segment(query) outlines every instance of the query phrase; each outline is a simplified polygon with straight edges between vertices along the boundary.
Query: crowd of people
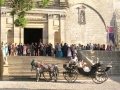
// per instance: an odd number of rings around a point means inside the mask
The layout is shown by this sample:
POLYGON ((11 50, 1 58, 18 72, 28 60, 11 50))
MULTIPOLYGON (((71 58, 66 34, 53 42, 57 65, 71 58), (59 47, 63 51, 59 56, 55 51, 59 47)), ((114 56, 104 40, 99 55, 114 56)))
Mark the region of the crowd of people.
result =
POLYGON ((17 46, 17 43, 13 44, 15 43, 9 44, 5 43, 5 54, 8 56, 46 56, 61 57, 68 57, 70 59, 69 63, 71 63, 75 62, 79 63, 79 67, 84 68, 82 69, 86 72, 89 72, 90 70, 82 60, 80 61, 78 61, 77 55, 77 51, 80 50, 103 50, 110 51, 112 50, 119 51, 119 49, 117 45, 113 47, 114 46, 108 45, 106 47, 104 43, 103 45, 97 44, 93 44, 93 45, 90 43, 85 46, 80 44, 76 45, 77 44, 73 44, 69 46, 67 43, 61 44, 57 43, 54 48, 53 45, 51 43, 47 44, 39 43, 35 42, 37 43, 25 44, 19 43, 17 46))
POLYGON ((77 51, 80 50, 105 50, 110 51, 114 49, 114 50, 118 51, 119 49, 117 45, 113 48, 113 47, 109 45, 105 46, 105 44, 102 45, 98 44, 93 44, 93 45, 90 43, 85 46, 80 44, 78 45, 75 44, 69 45, 67 43, 61 44, 57 43, 55 46, 55 48, 51 43, 47 44, 39 43, 35 42, 37 43, 25 44, 23 44, 21 43, 17 45, 17 43, 13 44, 15 43, 9 44, 5 43, 5 54, 9 56, 47 56, 62 57, 67 57, 71 58, 70 57, 74 55, 72 54, 77 54, 77 51))

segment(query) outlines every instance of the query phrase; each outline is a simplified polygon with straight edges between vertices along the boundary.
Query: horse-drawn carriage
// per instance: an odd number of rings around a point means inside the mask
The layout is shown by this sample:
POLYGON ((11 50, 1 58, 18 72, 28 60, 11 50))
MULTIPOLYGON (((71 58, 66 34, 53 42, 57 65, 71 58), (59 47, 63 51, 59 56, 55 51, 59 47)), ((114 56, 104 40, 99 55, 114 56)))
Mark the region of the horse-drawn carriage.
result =
POLYGON ((84 69, 79 67, 75 64, 77 63, 70 64, 72 65, 67 66, 67 64, 63 64, 63 67, 65 70, 63 73, 64 78, 69 82, 75 82, 78 77, 78 75, 82 75, 85 76, 90 77, 93 81, 94 82, 98 84, 100 84, 104 82, 108 79, 108 70, 113 66, 110 65, 105 68, 102 68, 102 64, 100 63, 101 62, 97 63, 92 66, 91 65, 91 69, 90 72, 86 72, 83 70, 84 69))
MULTIPOLYGON (((63 72, 63 76, 65 79, 66 80, 69 82, 75 82, 78 77, 78 75, 82 75, 85 76, 90 77, 93 81, 94 82, 98 84, 100 84, 104 82, 108 79, 108 70, 113 66, 111 65, 110 65, 104 68, 102 68, 102 64, 100 63, 101 62, 97 63, 92 66, 91 65, 91 70, 89 72, 85 72, 83 69, 83 68, 78 67, 76 64, 76 63, 69 64, 67 67, 67 64, 63 64, 63 68, 66 70, 63 72)), ((37 69, 39 70, 36 69, 37 73, 36 74, 37 77, 36 77, 38 81, 39 75, 40 73, 40 77, 42 74, 44 78, 46 81, 49 81, 53 79, 54 77, 54 81, 57 81, 58 77, 57 79, 59 71, 59 70, 57 65, 53 64, 45 64, 41 66, 37 69)), ((31 63, 32 69, 30 70, 33 70, 36 66, 37 68, 37 63, 39 63, 34 61, 34 59, 31 63)))

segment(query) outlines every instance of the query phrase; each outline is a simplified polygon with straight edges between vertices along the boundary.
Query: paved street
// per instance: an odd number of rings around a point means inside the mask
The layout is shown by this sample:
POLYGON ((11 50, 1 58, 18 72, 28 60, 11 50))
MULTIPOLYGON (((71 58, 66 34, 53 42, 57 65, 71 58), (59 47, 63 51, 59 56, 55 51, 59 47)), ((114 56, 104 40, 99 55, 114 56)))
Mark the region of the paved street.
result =
POLYGON ((37 90, 39 89, 44 90, 48 89, 49 90, 57 89, 58 90, 62 89, 63 90, 63 89, 66 90, 66 89, 73 90, 77 89, 82 90, 120 90, 120 77, 118 76, 110 76, 109 80, 102 84, 96 84, 91 80, 85 80, 77 81, 74 83, 69 83, 63 80, 63 81, 54 82, 55 81, 48 82, 42 81, 38 82, 32 81, 0 81, 0 90, 37 90))

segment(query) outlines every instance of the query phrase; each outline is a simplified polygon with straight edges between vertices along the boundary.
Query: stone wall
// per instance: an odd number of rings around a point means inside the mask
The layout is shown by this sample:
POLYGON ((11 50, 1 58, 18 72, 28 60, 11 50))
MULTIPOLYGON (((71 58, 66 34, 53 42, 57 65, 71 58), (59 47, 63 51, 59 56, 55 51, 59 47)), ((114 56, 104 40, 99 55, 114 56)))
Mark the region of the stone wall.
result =
POLYGON ((68 0, 69 6, 68 10, 67 8, 66 26, 65 31, 66 29, 66 42, 69 44, 76 43, 76 44, 80 43, 86 45, 86 44, 92 42, 90 43, 94 43, 107 44, 107 32, 106 27, 109 26, 113 26, 114 24, 113 18, 115 17, 113 17, 114 9, 113 0, 104 0, 106 1, 100 0, 94 0, 90 1, 86 0, 68 0), (78 7, 80 7, 82 5, 86 7, 85 9, 85 13, 86 23, 87 24, 81 25, 78 23, 79 17, 78 18, 79 13, 78 11, 78 7))
POLYGON ((84 50, 86 51, 82 51, 87 58, 89 58, 90 61, 94 63, 98 62, 97 61, 97 57, 98 59, 98 60, 103 62, 104 67, 105 67, 110 63, 112 62, 112 67, 110 71, 109 70, 109 74, 120 74, 120 67, 119 69, 120 65, 120 60, 119 55, 120 57, 120 51, 96 51, 88 50, 90 51, 84 50))

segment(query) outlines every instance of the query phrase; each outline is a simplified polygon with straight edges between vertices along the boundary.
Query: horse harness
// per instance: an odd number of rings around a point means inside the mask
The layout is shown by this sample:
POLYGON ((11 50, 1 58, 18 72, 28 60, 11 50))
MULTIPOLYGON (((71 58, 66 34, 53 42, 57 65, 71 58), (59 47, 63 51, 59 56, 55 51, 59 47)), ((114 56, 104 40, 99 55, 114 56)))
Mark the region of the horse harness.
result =
POLYGON ((45 64, 42 62, 37 62, 36 67, 40 67, 45 69, 50 72, 51 72, 54 65, 49 64, 45 64))

